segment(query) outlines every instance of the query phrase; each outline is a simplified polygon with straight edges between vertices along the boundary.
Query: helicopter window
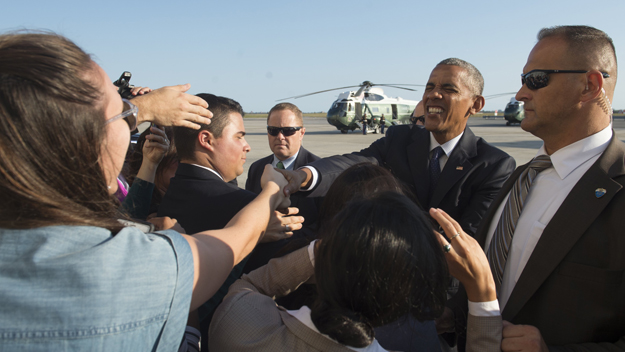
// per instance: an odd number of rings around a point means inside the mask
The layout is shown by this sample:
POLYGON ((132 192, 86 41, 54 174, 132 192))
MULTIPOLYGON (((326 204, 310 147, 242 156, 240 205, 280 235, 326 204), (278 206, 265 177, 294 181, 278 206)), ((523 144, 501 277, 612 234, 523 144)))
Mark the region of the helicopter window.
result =
POLYGON ((379 111, 378 107, 374 107, 373 109, 372 107, 372 112, 376 112, 375 113, 379 112, 379 111))
POLYGON ((380 95, 372 93, 365 93, 365 99, 366 99, 370 101, 380 101, 384 99, 384 97, 380 95))
POLYGON ((388 106, 386 109, 386 113, 390 113, 390 109, 388 106))
POLYGON ((348 111, 351 111, 352 105, 350 104, 348 104, 348 111))

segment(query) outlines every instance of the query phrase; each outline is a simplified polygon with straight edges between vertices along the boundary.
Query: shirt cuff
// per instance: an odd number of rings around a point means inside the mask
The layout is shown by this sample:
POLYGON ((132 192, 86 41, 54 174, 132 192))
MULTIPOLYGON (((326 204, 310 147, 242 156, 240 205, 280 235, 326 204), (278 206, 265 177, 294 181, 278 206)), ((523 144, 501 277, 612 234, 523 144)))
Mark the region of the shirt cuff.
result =
POLYGON ((314 268, 315 263, 314 250, 315 244, 317 240, 313 240, 309 245, 308 248, 308 252, 309 258, 314 268))
POLYGON ((313 167, 309 166, 305 166, 301 169, 305 168, 309 169, 311 172, 312 176, 312 180, 310 186, 306 188, 300 188, 300 191, 309 191, 313 189, 318 181, 318 171, 313 167))
POLYGON ((475 316, 497 316, 501 315, 498 300, 483 302, 474 302, 468 301, 469 314, 475 316))

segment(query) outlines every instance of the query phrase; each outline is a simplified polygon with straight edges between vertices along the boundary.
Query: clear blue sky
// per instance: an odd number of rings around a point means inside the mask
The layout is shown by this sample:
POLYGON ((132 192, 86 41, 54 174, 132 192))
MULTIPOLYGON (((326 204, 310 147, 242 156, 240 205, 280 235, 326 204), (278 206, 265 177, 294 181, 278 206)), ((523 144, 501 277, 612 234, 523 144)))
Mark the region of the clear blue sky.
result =
MULTIPOLYGON (((378 83, 399 83, 424 84, 436 63, 448 57, 459 57, 472 63, 485 75, 485 95, 516 91, 520 86, 520 74, 540 28, 553 25, 574 24, 590 25, 606 31, 613 39, 622 65, 625 58, 625 0, 599 1, 595 7, 588 1, 440 1, 433 2, 417 1, 241 1, 45 1, 4 1, 0 15, 0 32, 21 29, 48 29, 67 36, 92 55, 113 80, 125 70, 133 72, 131 83, 156 88, 167 85, 192 83, 192 94, 204 92, 230 97, 240 102, 246 111, 269 111, 277 99, 335 87, 354 85, 366 80, 378 83)), ((304 111, 327 111, 339 91, 293 100, 304 111)), ((624 82, 617 84, 613 107, 625 109, 624 82)), ((387 88, 387 95, 419 100, 423 94, 387 88)), ((503 109, 509 97, 487 100, 485 110, 503 109)))

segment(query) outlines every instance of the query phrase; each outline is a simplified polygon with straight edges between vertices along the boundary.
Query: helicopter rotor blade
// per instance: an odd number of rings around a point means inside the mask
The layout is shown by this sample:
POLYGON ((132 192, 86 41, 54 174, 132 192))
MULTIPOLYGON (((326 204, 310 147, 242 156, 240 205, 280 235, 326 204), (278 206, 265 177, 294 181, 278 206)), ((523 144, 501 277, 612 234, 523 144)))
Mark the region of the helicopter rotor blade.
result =
POLYGON ((277 100, 275 101, 281 101, 291 99, 295 99, 308 96, 326 92, 335 90, 344 89, 350 88, 361 87, 360 85, 355 85, 357 86, 349 86, 336 88, 324 90, 306 94, 295 96, 290 97, 277 100))
POLYGON ((412 86, 425 87, 425 85, 413 84, 375 84, 373 85, 386 86, 412 86))
POLYGON ((484 96, 485 99, 491 99, 505 96, 510 95, 516 95, 517 92, 509 92, 505 93, 501 93, 492 95, 484 96))
POLYGON ((402 87, 392 85, 380 84, 376 84, 376 86, 382 86, 395 88, 400 89, 411 91, 419 91, 416 89, 414 89, 402 87))

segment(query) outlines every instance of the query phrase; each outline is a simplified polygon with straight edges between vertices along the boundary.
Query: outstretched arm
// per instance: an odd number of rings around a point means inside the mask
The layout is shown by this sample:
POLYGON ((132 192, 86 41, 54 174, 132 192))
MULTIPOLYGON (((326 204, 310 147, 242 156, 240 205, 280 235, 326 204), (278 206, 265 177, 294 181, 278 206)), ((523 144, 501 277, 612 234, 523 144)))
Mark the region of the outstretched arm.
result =
POLYGON ((234 266, 244 258, 252 251, 259 239, 263 235, 268 224, 271 212, 278 208, 286 208, 289 204, 289 200, 283 196, 282 188, 286 185, 286 180, 268 164, 261 180, 263 191, 251 202, 234 216, 224 229, 200 232, 192 236, 185 236, 191 248, 194 259, 194 286, 191 306, 191 310, 194 310, 215 294, 223 283, 234 266))

